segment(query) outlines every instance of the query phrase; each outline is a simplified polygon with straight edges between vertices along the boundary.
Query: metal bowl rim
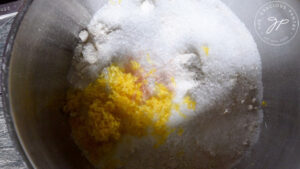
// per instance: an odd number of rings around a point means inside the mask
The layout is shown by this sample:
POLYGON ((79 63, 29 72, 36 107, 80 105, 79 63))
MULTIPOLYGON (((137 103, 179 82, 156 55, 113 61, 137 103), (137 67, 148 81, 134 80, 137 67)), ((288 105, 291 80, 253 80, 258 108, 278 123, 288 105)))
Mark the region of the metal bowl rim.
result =
POLYGON ((14 146, 20 155, 23 162, 25 162, 28 168, 34 168, 29 158, 28 158, 19 138, 19 136, 14 123, 14 119, 11 110, 9 91, 9 75, 10 61, 16 36, 23 19, 31 4, 33 0, 23 0, 22 4, 18 11, 18 15, 15 17, 8 35, 4 49, 3 53, 2 64, 0 70, 0 77, 1 81, 0 85, 0 89, 2 92, 2 96, 1 94, 3 107, 4 117, 9 134, 10 137, 14 146))

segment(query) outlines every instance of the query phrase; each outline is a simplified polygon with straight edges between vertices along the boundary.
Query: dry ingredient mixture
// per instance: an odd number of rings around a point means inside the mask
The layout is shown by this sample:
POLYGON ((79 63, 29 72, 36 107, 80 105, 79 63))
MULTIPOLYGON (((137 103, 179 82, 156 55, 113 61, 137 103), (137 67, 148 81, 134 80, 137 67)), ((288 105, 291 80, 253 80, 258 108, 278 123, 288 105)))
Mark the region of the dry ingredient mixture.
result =
POLYGON ((258 139, 259 131, 259 126, 262 120, 262 112, 259 107, 262 96, 261 67, 260 57, 255 43, 251 35, 243 24, 220 0, 191 0, 187 1, 177 0, 109 0, 93 17, 87 28, 79 33, 80 42, 76 48, 72 66, 69 75, 69 80, 73 87, 67 94, 67 100, 64 110, 68 115, 73 137, 75 142, 89 160, 98 168, 109 169, 121 168, 128 169, 220 169, 229 168, 245 154, 258 139))

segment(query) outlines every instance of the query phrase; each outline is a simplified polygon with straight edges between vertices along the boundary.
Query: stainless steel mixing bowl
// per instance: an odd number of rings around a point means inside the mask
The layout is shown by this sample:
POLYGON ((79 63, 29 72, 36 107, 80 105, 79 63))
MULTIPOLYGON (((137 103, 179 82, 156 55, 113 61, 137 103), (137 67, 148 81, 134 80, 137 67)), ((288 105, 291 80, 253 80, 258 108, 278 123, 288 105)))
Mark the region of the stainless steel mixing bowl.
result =
MULTIPOLYGON (((73 143, 64 116, 61 112, 61 107, 67 86, 66 76, 69 68, 73 50, 77 41, 77 34, 89 21, 94 12, 102 5, 103 0, 33 0, 26 0, 14 25, 6 49, 6 64, 2 65, 3 73, 2 79, 6 114, 12 136, 16 141, 30 167, 41 169, 59 169, 92 168, 73 143)), ((247 155, 236 165, 235 169, 300 169, 300 38, 300 33, 294 39, 286 45, 274 47, 262 42, 255 32, 253 24, 255 14, 259 7, 264 4, 266 0, 223 0, 246 25, 253 35, 257 43, 262 58, 264 97, 268 105, 264 110, 264 119, 260 139, 251 152, 247 155)), ((300 13, 300 0, 286 0, 297 12, 300 13)))

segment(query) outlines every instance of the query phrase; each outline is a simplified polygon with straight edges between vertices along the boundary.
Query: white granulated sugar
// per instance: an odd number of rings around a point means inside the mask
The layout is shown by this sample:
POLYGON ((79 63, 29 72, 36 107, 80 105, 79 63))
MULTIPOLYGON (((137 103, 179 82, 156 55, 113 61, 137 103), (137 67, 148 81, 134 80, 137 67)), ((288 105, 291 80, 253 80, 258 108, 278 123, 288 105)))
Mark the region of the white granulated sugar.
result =
POLYGON ((131 59, 137 60, 147 71, 155 67, 159 74, 175 78, 176 83, 174 102, 179 102, 188 92, 196 102, 196 110, 192 111, 183 107, 182 111, 188 116, 184 118, 173 112, 170 118, 169 125, 182 128, 185 132, 180 136, 175 133, 171 134, 165 144, 157 148, 153 148, 153 142, 152 138, 134 139, 131 144, 120 143, 116 156, 122 161, 126 162, 122 168, 127 169, 176 169, 183 168, 206 169, 210 168, 217 169, 229 168, 258 140, 259 128, 262 118, 262 111, 253 108, 258 107, 262 97, 261 66, 260 56, 253 38, 244 25, 223 3, 218 0, 130 0, 124 0, 119 3, 107 3, 96 13, 85 31, 79 34, 81 41, 76 50, 72 67, 69 78, 74 87, 82 88, 95 79, 104 68, 113 62, 123 63, 131 59))
POLYGON ((88 38, 88 32, 86 30, 82 30, 79 34, 80 35, 78 35, 81 41, 82 42, 86 42, 88 38))

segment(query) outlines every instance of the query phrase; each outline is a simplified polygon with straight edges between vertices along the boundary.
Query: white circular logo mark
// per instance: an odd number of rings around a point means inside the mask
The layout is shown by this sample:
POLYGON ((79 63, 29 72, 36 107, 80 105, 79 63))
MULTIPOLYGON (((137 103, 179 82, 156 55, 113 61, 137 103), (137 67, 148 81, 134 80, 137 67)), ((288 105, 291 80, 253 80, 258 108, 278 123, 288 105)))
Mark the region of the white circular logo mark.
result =
POLYGON ((254 24, 256 32, 261 40, 270 45, 275 46, 280 46, 286 44, 293 39, 296 35, 298 31, 299 25, 299 20, 297 14, 293 8, 285 2, 277 1, 273 1, 265 4, 260 8, 256 14, 254 24))

